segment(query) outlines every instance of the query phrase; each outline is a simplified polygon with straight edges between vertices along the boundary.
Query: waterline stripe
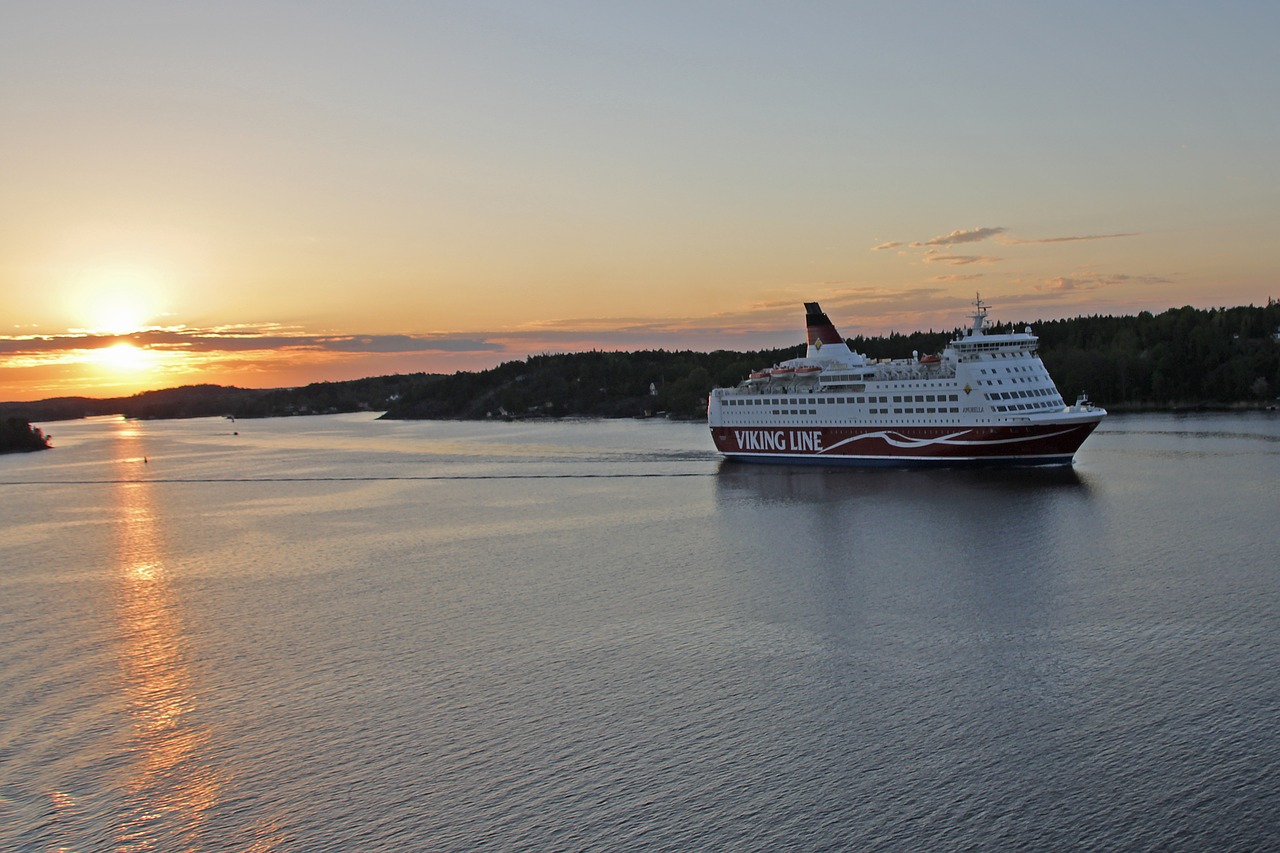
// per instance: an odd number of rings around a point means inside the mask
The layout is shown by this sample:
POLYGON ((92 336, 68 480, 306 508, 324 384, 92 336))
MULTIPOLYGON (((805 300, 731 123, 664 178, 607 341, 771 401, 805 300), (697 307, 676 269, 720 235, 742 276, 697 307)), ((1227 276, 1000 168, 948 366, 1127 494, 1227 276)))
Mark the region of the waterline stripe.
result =
POLYGON ((716 471, 702 472, 660 472, 593 474, 505 474, 483 475, 405 475, 341 477, 272 477, 250 478, 164 478, 43 481, 0 481, 0 486, 159 484, 206 483, 306 482, 351 482, 497 480, 577 479, 705 477, 717 475, 716 471))

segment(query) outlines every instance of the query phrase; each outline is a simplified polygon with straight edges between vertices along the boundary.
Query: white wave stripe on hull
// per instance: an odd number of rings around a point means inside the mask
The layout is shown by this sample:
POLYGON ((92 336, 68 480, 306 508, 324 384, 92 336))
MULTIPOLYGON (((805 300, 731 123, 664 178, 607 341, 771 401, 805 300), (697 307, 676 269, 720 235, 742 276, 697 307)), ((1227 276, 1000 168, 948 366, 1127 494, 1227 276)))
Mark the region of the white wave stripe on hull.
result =
POLYGON ((895 447, 907 449, 923 448, 934 445, 957 446, 986 446, 1012 444, 1055 438, 1066 434, 1072 430, 1066 429, 1052 433, 996 439, 960 440, 958 438, 974 431, 967 429, 952 434, 931 439, 925 438, 913 438, 894 431, 882 431, 865 433, 844 439, 829 447, 826 447, 816 452, 824 454, 856 441, 878 438, 895 447))

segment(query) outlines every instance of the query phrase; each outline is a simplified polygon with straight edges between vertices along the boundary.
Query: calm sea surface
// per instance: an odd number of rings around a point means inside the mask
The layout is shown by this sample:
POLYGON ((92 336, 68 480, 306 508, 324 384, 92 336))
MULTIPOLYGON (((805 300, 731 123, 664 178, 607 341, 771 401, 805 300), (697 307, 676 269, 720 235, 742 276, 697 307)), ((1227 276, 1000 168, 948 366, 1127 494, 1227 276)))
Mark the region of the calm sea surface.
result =
POLYGON ((1280 416, 1258 415, 1110 417, 1065 471, 833 471, 721 463, 703 426, 662 422, 400 423, 365 415, 287 419, 53 423, 55 451, 0 457, 0 850, 701 850, 1280 849, 1280 416))

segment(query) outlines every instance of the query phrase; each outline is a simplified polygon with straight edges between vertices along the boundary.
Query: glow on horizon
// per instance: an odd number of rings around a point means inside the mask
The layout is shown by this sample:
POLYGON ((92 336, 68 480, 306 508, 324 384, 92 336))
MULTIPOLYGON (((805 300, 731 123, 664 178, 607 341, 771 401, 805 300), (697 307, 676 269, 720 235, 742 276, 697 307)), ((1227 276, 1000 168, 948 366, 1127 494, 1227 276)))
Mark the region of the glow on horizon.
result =
POLYGON ((397 372, 476 370, 531 353, 588 349, 760 349, 802 341, 802 301, 820 300, 845 335, 955 328, 978 289, 1006 320, 1262 303, 1279 291, 1270 245, 1280 224, 1280 125, 1269 105, 1280 101, 1280 67, 1268 35, 1280 28, 1280 7, 1089 3, 1013 10, 926 2, 874 8, 730 7, 704 1, 661 7, 579 2, 340 6, 231 3, 131 10, 85 2, 17 8, 0 31, 0 126, 7 144, 0 215, 0 401, 79 393, 101 396, 195 382, 271 387, 397 372))

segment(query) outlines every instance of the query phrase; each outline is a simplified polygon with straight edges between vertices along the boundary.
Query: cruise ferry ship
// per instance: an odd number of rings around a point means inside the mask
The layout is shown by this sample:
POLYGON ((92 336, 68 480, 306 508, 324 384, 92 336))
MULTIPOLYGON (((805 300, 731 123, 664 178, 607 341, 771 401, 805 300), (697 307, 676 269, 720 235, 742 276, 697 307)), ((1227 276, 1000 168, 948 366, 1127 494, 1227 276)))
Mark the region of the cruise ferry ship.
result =
POLYGON ((817 302, 806 304, 807 354, 752 373, 735 388, 713 388, 708 400, 708 422, 716 448, 729 459, 763 462, 898 466, 1033 465, 1070 465, 1077 450, 1107 413, 1082 395, 1068 406, 1038 356, 1038 339, 1027 326, 1024 332, 996 333, 987 327, 988 306, 977 298, 971 324, 939 354, 875 361, 850 349, 817 302))

